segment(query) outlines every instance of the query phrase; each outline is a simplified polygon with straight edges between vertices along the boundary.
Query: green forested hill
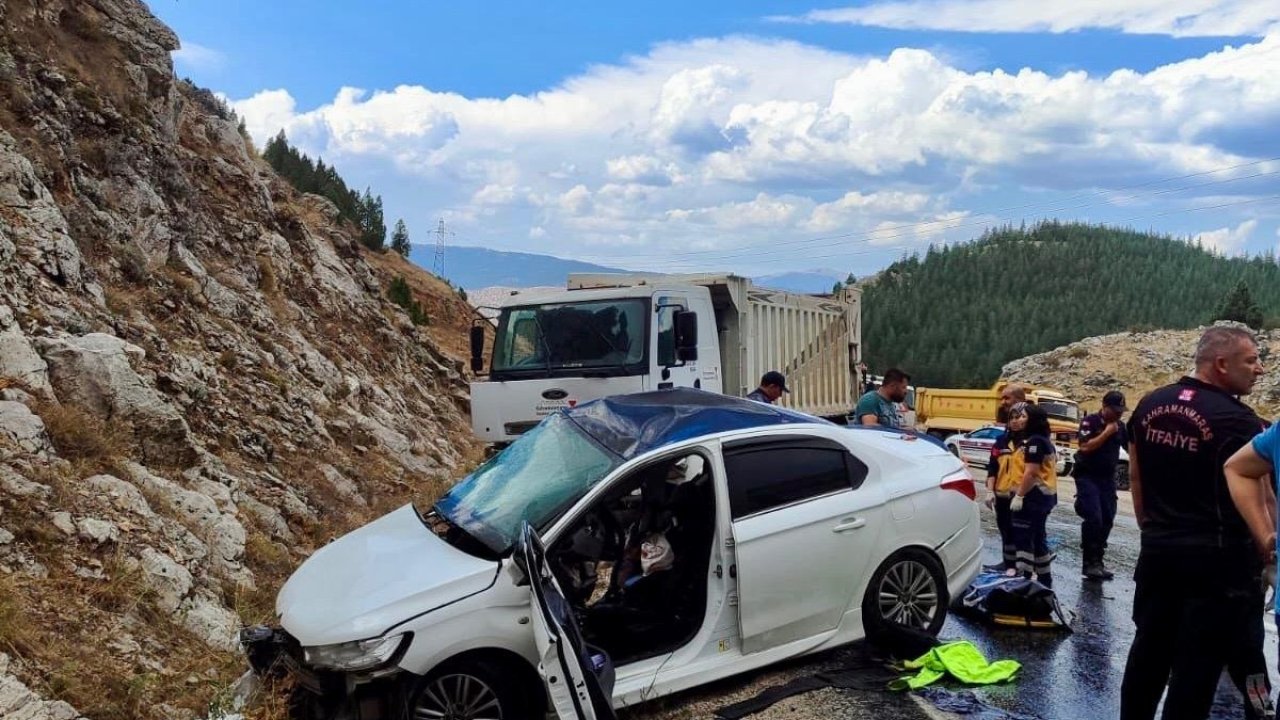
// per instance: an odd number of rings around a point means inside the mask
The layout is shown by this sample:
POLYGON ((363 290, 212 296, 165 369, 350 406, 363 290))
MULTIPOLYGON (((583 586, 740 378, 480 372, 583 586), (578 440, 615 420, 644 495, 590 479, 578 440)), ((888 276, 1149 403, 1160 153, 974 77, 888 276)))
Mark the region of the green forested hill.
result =
POLYGON ((1005 228, 987 233, 973 243, 931 249, 922 257, 909 257, 890 266, 863 288, 864 356, 874 373, 896 365, 910 372, 916 385, 951 386, 987 386, 996 379, 1004 362, 1091 336, 1136 329, 1195 327, 1211 320, 1226 294, 1242 279, 1267 318, 1280 317, 1280 267, 1273 256, 1226 259, 1183 241, 1124 229, 1052 222, 1025 229, 1005 228))

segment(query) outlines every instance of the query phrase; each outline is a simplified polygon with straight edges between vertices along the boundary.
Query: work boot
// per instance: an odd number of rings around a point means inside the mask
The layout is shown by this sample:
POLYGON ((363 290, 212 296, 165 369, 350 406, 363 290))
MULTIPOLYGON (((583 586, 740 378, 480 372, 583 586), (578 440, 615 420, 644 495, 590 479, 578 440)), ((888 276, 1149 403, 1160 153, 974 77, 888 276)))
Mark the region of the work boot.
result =
POLYGON ((1096 564, 1102 575, 1101 579, 1106 581, 1113 580, 1115 576, 1113 572, 1106 568, 1104 563, 1100 558, 1096 564))
POLYGON ((1084 564, 1082 575, 1084 579, 1098 581, 1110 580, 1113 576, 1105 570, 1100 562, 1096 561, 1091 561, 1084 564))

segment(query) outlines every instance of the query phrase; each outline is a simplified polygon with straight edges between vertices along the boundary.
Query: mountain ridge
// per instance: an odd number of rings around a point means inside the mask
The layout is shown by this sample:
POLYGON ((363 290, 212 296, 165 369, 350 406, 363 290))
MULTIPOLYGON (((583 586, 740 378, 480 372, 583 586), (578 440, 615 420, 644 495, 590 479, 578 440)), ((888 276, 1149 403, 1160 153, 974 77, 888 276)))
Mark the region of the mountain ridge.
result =
POLYGON ((1243 280, 1266 317, 1280 317, 1280 267, 1273 257, 1224 258, 1188 242, 1160 235, 1104 226, 1048 221, 1029 228, 999 228, 970 243, 939 247, 895 263, 863 284, 864 358, 876 373, 894 365, 906 369, 921 385, 985 387, 998 378, 1004 363, 1089 337, 1130 330, 1193 328, 1210 321, 1222 300, 1243 280))

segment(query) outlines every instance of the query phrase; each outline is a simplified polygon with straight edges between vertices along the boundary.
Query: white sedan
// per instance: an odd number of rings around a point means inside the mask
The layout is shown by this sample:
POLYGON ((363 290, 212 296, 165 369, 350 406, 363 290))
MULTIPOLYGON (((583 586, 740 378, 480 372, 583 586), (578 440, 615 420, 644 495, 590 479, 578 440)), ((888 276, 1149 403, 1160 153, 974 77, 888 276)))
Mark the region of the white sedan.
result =
POLYGON ((980 527, 974 484, 963 465, 938 445, 901 432, 872 428, 851 429, 773 406, 685 388, 603 399, 554 414, 460 482, 432 507, 405 506, 317 550, 289 579, 276 600, 281 626, 245 629, 241 637, 255 671, 291 673, 318 710, 361 717, 470 718, 536 717, 546 710, 565 718, 612 718, 614 707, 638 703, 791 658, 842 645, 896 622, 934 633, 943 625, 949 602, 979 573, 980 527))
MULTIPOLYGON (((1005 431, 1002 425, 989 425, 967 433, 959 433, 947 437, 944 442, 948 450, 967 464, 978 467, 985 467, 989 461, 991 450, 1000 434, 1005 431)), ((1074 451, 1057 445, 1057 457, 1056 470, 1059 475, 1069 475, 1074 466, 1074 451)), ((1127 454, 1124 459, 1127 467, 1127 454)))

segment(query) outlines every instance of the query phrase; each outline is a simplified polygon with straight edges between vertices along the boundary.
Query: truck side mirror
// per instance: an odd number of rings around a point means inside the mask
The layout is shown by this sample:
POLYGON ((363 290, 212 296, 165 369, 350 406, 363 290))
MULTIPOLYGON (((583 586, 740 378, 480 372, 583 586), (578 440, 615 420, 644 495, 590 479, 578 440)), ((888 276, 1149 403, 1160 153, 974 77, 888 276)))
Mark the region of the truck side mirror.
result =
POLYGON ((697 313, 692 311, 677 311, 674 318, 675 330, 676 360, 680 362, 696 361, 698 356, 698 340, 697 313))
POLYGON ((470 364, 472 372, 478 374, 482 372, 484 365, 483 357, 485 336, 484 327, 480 325, 472 325, 470 329, 470 364))

